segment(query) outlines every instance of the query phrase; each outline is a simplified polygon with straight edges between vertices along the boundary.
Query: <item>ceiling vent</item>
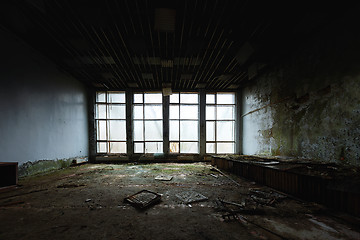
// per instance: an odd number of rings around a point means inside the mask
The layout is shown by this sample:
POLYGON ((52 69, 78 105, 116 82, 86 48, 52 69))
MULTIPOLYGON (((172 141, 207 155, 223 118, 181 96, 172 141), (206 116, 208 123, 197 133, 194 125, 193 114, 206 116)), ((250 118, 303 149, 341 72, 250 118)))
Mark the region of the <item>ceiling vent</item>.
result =
POLYGON ((222 74, 224 75, 220 75, 218 78, 218 80, 223 81, 227 81, 234 75, 230 74, 222 74))
POLYGON ((105 79, 110 79, 114 78, 114 75, 113 74, 109 72, 104 72, 106 73, 102 73, 102 77, 105 79))
POLYGON ((192 80, 193 74, 181 74, 180 80, 192 80))
POLYGON ((231 89, 234 90, 239 88, 239 85, 237 84, 230 84, 227 88, 227 89, 231 89))
POLYGON ((104 56, 102 57, 105 64, 115 64, 115 63, 114 59, 110 56, 104 56))
POLYGON ((166 68, 173 68, 174 64, 173 60, 161 60, 161 67, 166 68))
POLYGON ((155 10, 155 15, 154 30, 164 32, 174 32, 175 30, 175 25, 176 11, 173 9, 162 8, 158 8, 156 9, 155 10))
POLYGON ((201 59, 199 58, 192 58, 184 57, 182 58, 175 58, 174 61, 174 65, 181 66, 189 66, 187 65, 193 66, 197 66, 201 64, 201 59))
POLYGON ((251 46, 249 42, 246 42, 240 49, 237 54, 236 57, 236 59, 240 65, 244 64, 250 57, 254 52, 254 50, 252 46, 251 46))
POLYGON ((138 88, 138 84, 135 82, 130 82, 126 84, 129 86, 127 87, 132 88, 138 88))
POLYGON ((153 74, 151 73, 142 73, 142 78, 145 80, 153 80, 153 74))
POLYGON ((200 89, 202 89, 206 87, 207 85, 207 83, 197 83, 195 87, 195 88, 200 89))

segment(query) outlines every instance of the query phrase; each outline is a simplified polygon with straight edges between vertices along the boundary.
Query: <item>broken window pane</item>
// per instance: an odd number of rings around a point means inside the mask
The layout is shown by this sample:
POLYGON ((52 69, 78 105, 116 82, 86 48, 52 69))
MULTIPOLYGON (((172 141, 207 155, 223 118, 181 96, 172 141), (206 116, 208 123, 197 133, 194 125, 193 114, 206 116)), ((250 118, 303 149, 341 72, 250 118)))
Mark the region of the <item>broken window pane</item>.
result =
POLYGON ((170 103, 179 103, 179 94, 177 93, 172 93, 174 94, 170 95, 170 103))
POLYGON ((181 105, 180 108, 180 119, 198 119, 199 115, 198 112, 198 105, 181 105))
POLYGON ((217 154, 234 154, 235 152, 235 147, 234 143, 217 143, 217 154))
POLYGON ((126 121, 124 120, 110 120, 109 123, 109 140, 126 141, 126 121))
POLYGON ((199 149, 198 148, 198 142, 180 142, 180 153, 198 153, 199 149))
POLYGON ((197 141, 198 139, 198 121, 181 121, 180 124, 180 140, 183 141, 197 141))
POLYGON ((150 104, 152 105, 145 105, 145 119, 162 119, 162 105, 156 105, 150 104))
POLYGON ((145 142, 145 153, 162 153, 163 151, 163 142, 145 142))
POLYGON ((198 94, 196 93, 181 93, 180 96, 180 103, 186 103, 197 104, 198 102, 198 94))
POLYGON ((143 94, 134 94, 134 103, 143 103, 143 94))
POLYGON ((144 100, 145 103, 162 103, 162 93, 145 93, 144 96, 145 99, 144 100))
POLYGON ((218 93, 217 96, 217 104, 235 104, 235 94, 233 93, 218 93))
POLYGON ((217 134, 217 141, 234 141, 234 125, 233 121, 218 121, 216 124, 217 130, 216 128, 217 134))
POLYGON ((106 104, 97 104, 96 107, 96 118, 99 119, 106 119, 106 104))
POLYGON ((170 153, 179 153, 179 142, 170 142, 170 153))
POLYGON ((207 121, 206 124, 206 141, 215 141, 215 122, 213 121, 207 121))
POLYGON ((234 119, 234 106, 218 106, 217 109, 217 119, 220 120, 230 120, 234 119))
POLYGON ((106 140, 107 136, 106 132, 107 130, 106 125, 106 121, 99 120, 98 122, 97 120, 97 140, 106 140))
POLYGON ((134 153, 144 153, 144 143, 134 143, 134 153))
POLYGON ((177 120, 171 120, 169 126, 170 130, 169 128, 169 140, 172 141, 178 141, 179 139, 179 121, 177 120))
POLYGON ((126 153, 126 143, 124 142, 110 142, 110 151, 108 152, 113 153, 126 153))
POLYGON ((172 119, 179 119, 179 105, 170 105, 169 112, 169 118, 172 119))
POLYGON ((105 103, 106 101, 106 92, 97 92, 96 95, 96 102, 101 102, 105 103))
POLYGON ((159 121, 145 121, 145 141, 158 141, 156 140, 162 141, 163 139, 163 125, 161 120, 159 121))
POLYGON ((206 153, 215 153, 215 143, 206 143, 206 153))
POLYGON ((133 122, 134 124, 134 141, 143 141, 144 139, 143 125, 143 121, 135 121, 133 122))
POLYGON ((214 106, 206 106, 206 120, 213 120, 217 119, 215 118, 216 116, 215 117, 216 113, 215 115, 216 111, 216 107, 214 106))
POLYGON ((97 152, 100 153, 106 153, 107 151, 107 143, 105 142, 98 142, 97 145, 97 152))
POLYGON ((134 105, 133 110, 134 119, 143 119, 143 105, 134 105))
POLYGON ((206 94, 206 104, 215 104, 215 94, 206 94))
POLYGON ((108 95, 108 102, 111 103, 125 103, 125 93, 123 92, 109 92, 108 95))
POLYGON ((110 104, 108 107, 109 114, 108 117, 110 119, 126 119, 125 105, 118 105, 110 104))

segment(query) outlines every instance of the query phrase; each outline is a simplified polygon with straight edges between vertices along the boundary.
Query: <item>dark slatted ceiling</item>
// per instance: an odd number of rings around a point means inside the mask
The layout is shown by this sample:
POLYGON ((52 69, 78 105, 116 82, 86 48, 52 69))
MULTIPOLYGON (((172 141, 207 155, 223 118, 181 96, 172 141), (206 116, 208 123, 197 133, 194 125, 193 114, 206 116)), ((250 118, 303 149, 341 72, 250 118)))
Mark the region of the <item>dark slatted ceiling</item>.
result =
POLYGON ((26 1, 11 1, 2 5, 1 25, 19 36, 49 57, 62 68, 80 80, 99 89, 108 89, 117 90, 129 88, 148 90, 160 89, 164 86, 170 86, 175 90, 192 90, 198 88, 222 90, 235 90, 282 54, 294 48, 301 39, 315 29, 317 25, 326 24, 331 12, 320 8, 311 9, 307 6, 302 7, 292 4, 288 6, 274 4, 269 2, 261 3, 254 1, 226 0, 181 0, 167 1, 145 0, 111 0, 107 1, 71 0, 28 0, 26 1), (312 22, 315 26, 305 28, 301 25, 306 11, 316 12, 322 10, 319 19, 312 22))

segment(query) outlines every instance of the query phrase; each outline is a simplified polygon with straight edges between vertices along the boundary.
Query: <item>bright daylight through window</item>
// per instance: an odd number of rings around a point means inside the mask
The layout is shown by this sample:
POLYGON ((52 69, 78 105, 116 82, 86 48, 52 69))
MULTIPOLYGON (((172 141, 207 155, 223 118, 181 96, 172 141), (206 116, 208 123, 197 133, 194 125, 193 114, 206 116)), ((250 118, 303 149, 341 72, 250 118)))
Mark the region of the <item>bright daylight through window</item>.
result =
POLYGON ((97 153, 103 154, 126 153, 127 148, 126 145, 126 109, 125 92, 97 92, 96 97, 96 105, 95 118, 97 137, 97 153))
POLYGON ((236 113, 235 92, 214 92, 205 93, 204 99, 206 102, 200 104, 200 94, 196 92, 177 92, 170 95, 167 102, 167 97, 164 97, 161 92, 139 92, 131 93, 132 103, 127 103, 125 92, 106 91, 96 92, 96 109, 95 118, 97 138, 97 154, 126 154, 129 148, 133 154, 156 153, 164 153, 164 148, 168 148, 170 154, 200 154, 200 143, 204 143, 205 148, 203 153, 210 154, 233 154, 236 152, 235 135, 235 117, 236 113), (204 107, 205 124, 204 135, 200 135, 200 106, 204 107), (131 127, 132 135, 131 139, 127 139, 127 126, 131 127), (132 118, 126 119, 126 109, 128 108, 129 113, 131 109, 132 118), (168 132, 164 135, 164 120, 168 125, 168 132), (169 115, 165 114, 165 119, 163 113, 164 110, 168 111, 169 115), (167 105, 163 105, 163 99, 165 99, 167 105), (164 147, 164 142, 170 144, 164 147))
POLYGON ((135 93, 133 96, 133 119, 134 149, 134 153, 163 153, 163 118, 162 93, 144 93, 135 93))
POLYGON ((169 133, 170 149, 170 153, 199 153, 199 93, 175 93, 170 96, 170 102, 169 117, 170 121, 169 126, 170 126, 169 133))
POLYGON ((206 153, 221 154, 231 154, 235 153, 235 93, 210 93, 206 95, 206 153))

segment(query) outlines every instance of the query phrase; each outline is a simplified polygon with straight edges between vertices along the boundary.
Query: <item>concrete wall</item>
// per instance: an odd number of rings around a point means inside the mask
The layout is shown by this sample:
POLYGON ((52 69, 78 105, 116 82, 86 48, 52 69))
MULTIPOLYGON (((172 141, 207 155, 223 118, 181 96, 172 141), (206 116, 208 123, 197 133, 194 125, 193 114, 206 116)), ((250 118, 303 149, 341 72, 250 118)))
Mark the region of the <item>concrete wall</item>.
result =
POLYGON ((21 165, 29 161, 67 159, 77 157, 88 157, 88 135, 86 89, 82 84, 70 76, 62 72, 46 58, 20 40, 4 31, 0 31, 0 152, 0 161, 9 162, 17 162, 21 165))
POLYGON ((359 31, 351 22, 353 15, 330 24, 307 39, 299 43, 296 49, 283 59, 271 67, 248 86, 243 89, 243 153, 248 154, 258 154, 292 156, 317 160, 360 165, 360 47, 359 31))

